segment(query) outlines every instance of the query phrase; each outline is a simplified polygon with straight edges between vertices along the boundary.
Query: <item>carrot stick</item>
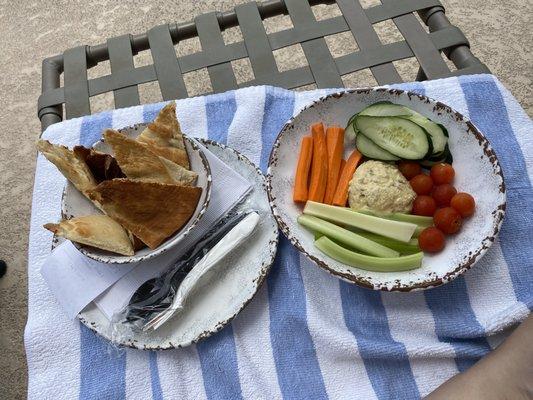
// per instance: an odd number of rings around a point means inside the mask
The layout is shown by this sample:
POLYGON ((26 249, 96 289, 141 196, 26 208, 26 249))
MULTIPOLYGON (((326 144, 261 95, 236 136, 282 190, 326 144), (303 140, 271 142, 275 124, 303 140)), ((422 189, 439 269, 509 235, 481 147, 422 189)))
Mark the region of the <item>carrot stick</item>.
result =
POLYGON ((350 182, 357 167, 362 158, 362 154, 358 150, 354 150, 348 159, 340 177, 338 183, 333 199, 333 205, 340 206, 345 206, 348 199, 349 182, 350 182))
POLYGON ((293 195, 293 202, 306 202, 308 197, 308 179, 311 165, 313 149, 313 139, 311 136, 307 136, 302 139, 300 153, 297 166, 295 180, 293 195))
POLYGON ((310 183, 309 185, 308 200, 319 202, 323 202, 324 195, 326 190, 327 176, 327 148, 323 123, 318 123, 311 126, 311 130, 313 139, 313 152, 310 183))
POLYGON ((325 204, 332 204, 334 194, 337 186, 339 175, 341 161, 344 151, 344 129, 336 126, 332 127, 328 127, 326 133, 326 141, 328 156, 328 176, 324 201, 325 204))
POLYGON ((342 159, 341 160, 341 164, 339 170, 339 179, 340 177, 341 176, 346 164, 346 160, 342 159))

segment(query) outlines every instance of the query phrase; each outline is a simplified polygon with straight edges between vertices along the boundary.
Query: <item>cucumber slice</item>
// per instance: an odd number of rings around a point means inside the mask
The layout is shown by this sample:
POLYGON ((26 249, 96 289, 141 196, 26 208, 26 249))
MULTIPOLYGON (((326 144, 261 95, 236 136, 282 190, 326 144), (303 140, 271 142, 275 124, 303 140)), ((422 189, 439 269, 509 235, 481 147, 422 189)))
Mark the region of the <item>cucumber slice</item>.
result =
POLYGON ((437 157, 433 157, 433 156, 428 159, 422 160, 420 163, 423 167, 430 168, 434 165, 440 163, 445 163, 452 164, 453 162, 453 157, 449 149, 448 145, 446 145, 445 150, 445 151, 441 153, 442 154, 437 157))
POLYGON ((372 141, 362 134, 358 133, 356 139, 356 146, 359 151, 365 156, 369 158, 384 161, 392 161, 399 160, 399 157, 398 157, 383 149, 378 146, 372 141))
POLYGON ((388 102, 379 102, 373 104, 362 110, 359 114, 360 115, 372 116, 377 117, 408 117, 412 115, 412 110, 404 106, 399 105, 388 102))
POLYGON ((355 129, 355 124, 351 123, 350 123, 346 126, 345 131, 345 140, 352 141, 356 139, 357 133, 355 129))
POLYGON ((432 156, 444 151, 447 143, 447 136, 438 124, 435 123, 430 120, 422 115, 412 110, 412 115, 405 117, 402 116, 401 118, 405 118, 415 123, 424 129, 431 137, 433 148, 432 156))
POLYGON ((350 117, 346 125, 345 131, 345 135, 346 135, 353 140, 358 132, 356 127, 353 123, 359 115, 378 116, 403 116, 407 117, 411 114, 411 110, 406 107, 397 105, 387 101, 381 101, 383 102, 378 102, 366 107, 366 108, 350 117))
POLYGON ((369 106, 358 114, 377 117, 399 117, 407 119, 425 129, 431 137, 433 146, 433 155, 444 151, 447 141, 448 134, 445 128, 441 125, 435 123, 421 114, 405 106, 384 102, 380 102, 369 106))
POLYGON ((420 252, 405 256, 390 258, 382 258, 365 255, 351 251, 339 245, 327 237, 323 236, 314 242, 315 246, 326 255, 342 263, 365 270, 381 272, 390 272, 410 270, 420 267, 423 259, 423 252, 420 252))
POLYGON ((432 146, 429 136, 423 128, 408 120, 397 117, 380 117, 358 116, 355 121, 356 126, 358 130, 380 147, 401 158, 413 160, 424 159, 428 154, 432 154, 432 146))
POLYGON ((447 130, 442 124, 438 124, 438 125, 442 130, 444 134, 447 137, 445 138, 449 138, 449 134, 447 130))
POLYGON ((399 252, 388 248, 382 245, 365 238, 364 237, 327 221, 308 215, 302 215, 297 218, 298 223, 314 232, 314 235, 322 234, 331 238, 339 242, 358 250, 377 257, 395 257, 399 256, 399 252))

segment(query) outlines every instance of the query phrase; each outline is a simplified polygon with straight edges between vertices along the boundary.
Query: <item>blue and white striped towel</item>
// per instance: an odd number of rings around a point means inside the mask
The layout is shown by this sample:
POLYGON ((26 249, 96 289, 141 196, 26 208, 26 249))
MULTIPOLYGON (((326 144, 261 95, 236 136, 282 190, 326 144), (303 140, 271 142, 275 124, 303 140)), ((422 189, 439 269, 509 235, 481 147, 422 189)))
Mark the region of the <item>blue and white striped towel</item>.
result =
MULTIPOLYGON (((531 226, 533 211, 533 124, 510 93, 490 74, 426 82, 397 85, 447 103, 469 117, 489 138, 498 155, 506 177, 508 202, 507 215, 498 239, 476 267, 450 284, 428 291, 405 294, 375 292, 340 281, 313 265, 285 240, 281 239, 276 261, 267 280, 255 298, 234 321, 219 333, 196 345, 171 351, 145 352, 136 350, 110 351, 106 342, 78 323, 68 320, 37 271, 50 250, 51 237, 41 224, 58 218, 61 192, 64 180, 52 165, 38 156, 32 211, 29 256, 29 314, 25 337, 29 369, 29 399, 240 399, 341 399, 415 399, 425 395, 450 377, 466 369, 497 345, 512 326, 526 317, 533 305, 533 232, 531 226)), ((265 170, 271 145, 282 124, 301 107, 325 91, 297 93, 271 87, 253 87, 227 93, 178 101, 178 115, 185 132, 226 143, 242 152, 265 170)), ((79 143, 90 145, 98 139, 103 128, 124 126, 153 119, 162 104, 113 111, 52 125, 43 137, 69 145, 79 143)))

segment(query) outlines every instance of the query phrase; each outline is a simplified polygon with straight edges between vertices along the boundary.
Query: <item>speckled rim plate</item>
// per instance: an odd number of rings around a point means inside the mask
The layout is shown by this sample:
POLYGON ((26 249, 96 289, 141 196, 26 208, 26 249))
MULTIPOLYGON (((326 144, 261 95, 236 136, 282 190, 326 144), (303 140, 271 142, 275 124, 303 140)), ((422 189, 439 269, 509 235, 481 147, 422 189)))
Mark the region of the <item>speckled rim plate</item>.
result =
POLYGON ((389 291, 406 291, 421 290, 439 286, 456 278, 474 266, 493 243, 499 231, 505 214, 506 200, 504 179, 498 159, 487 138, 465 117, 445 104, 415 93, 395 89, 369 88, 342 91, 322 97, 307 106, 285 124, 274 143, 270 156, 267 177, 267 188, 272 211, 280 229, 290 242, 320 267, 343 280, 371 289, 389 291), (446 127, 450 134, 449 144, 453 155, 456 174, 454 184, 459 190, 471 193, 476 199, 476 212, 473 217, 464 221, 462 230, 457 234, 447 238, 446 247, 441 253, 434 255, 426 254, 421 268, 411 271, 392 273, 371 272, 348 266, 330 258, 314 247, 312 234, 297 224, 296 217, 301 214, 302 207, 292 203, 292 191, 294 175, 301 138, 309 133, 309 125, 319 120, 328 125, 344 125, 350 116, 376 101, 387 101, 408 106, 446 127))
MULTIPOLYGON (((144 248, 135 252, 134 256, 125 256, 73 242, 74 246, 83 254, 99 262, 121 264, 140 262, 157 256, 178 245, 198 223, 205 213, 209 204, 212 182, 211 171, 208 161, 203 153, 193 140, 184 135, 184 140, 192 170, 198 173, 197 186, 203 189, 194 213, 184 226, 155 249, 144 248)), ((100 213, 94 205, 68 181, 63 193, 61 204, 62 212, 62 218, 67 219, 77 216, 100 213)), ((148 124, 142 123, 119 129, 125 136, 136 138, 148 124)), ((96 150, 107 153, 111 153, 110 147, 101 139, 93 145, 96 150)))
MULTIPOLYGON (((261 213, 261 221, 246 245, 231 253, 216 267, 216 277, 210 276, 191 296, 184 310, 156 331, 147 334, 131 332, 131 336, 112 342, 117 345, 146 350, 160 350, 184 347, 208 337, 219 331, 226 325, 252 300, 264 281, 274 260, 278 243, 278 231, 276 222, 270 210, 266 188, 266 179, 259 169, 249 160, 237 151, 216 142, 201 139, 200 142, 224 162, 239 173, 251 183, 253 188, 246 198, 236 206, 235 211, 243 211, 253 208, 261 213)), ((78 315, 79 320, 94 332, 112 341, 111 326, 106 316, 92 303, 78 315)))

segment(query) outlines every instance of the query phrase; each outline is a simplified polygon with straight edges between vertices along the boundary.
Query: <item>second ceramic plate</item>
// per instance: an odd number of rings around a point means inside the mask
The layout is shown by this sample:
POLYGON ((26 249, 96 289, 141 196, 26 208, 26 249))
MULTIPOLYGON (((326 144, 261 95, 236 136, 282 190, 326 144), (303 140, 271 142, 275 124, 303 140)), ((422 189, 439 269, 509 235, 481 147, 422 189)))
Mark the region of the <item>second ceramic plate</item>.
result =
MULTIPOLYGON (((206 276, 205 282, 201 282, 201 288, 193 292, 184 309, 156 331, 145 334, 132 332, 130 336, 114 343, 120 345, 142 349, 168 349, 186 346, 205 338, 220 330, 228 323, 244 308, 257 292, 269 271, 276 253, 278 241, 278 232, 276 223, 269 208, 265 177, 247 158, 232 149, 208 140, 201 140, 207 149, 240 174, 252 184, 252 190, 243 201, 236 207, 235 211, 256 210, 261 214, 261 221, 248 241, 226 257, 216 267, 218 273, 215 280, 206 276)), ((108 340, 112 340, 110 322, 92 302, 78 317, 85 325, 108 340)))

